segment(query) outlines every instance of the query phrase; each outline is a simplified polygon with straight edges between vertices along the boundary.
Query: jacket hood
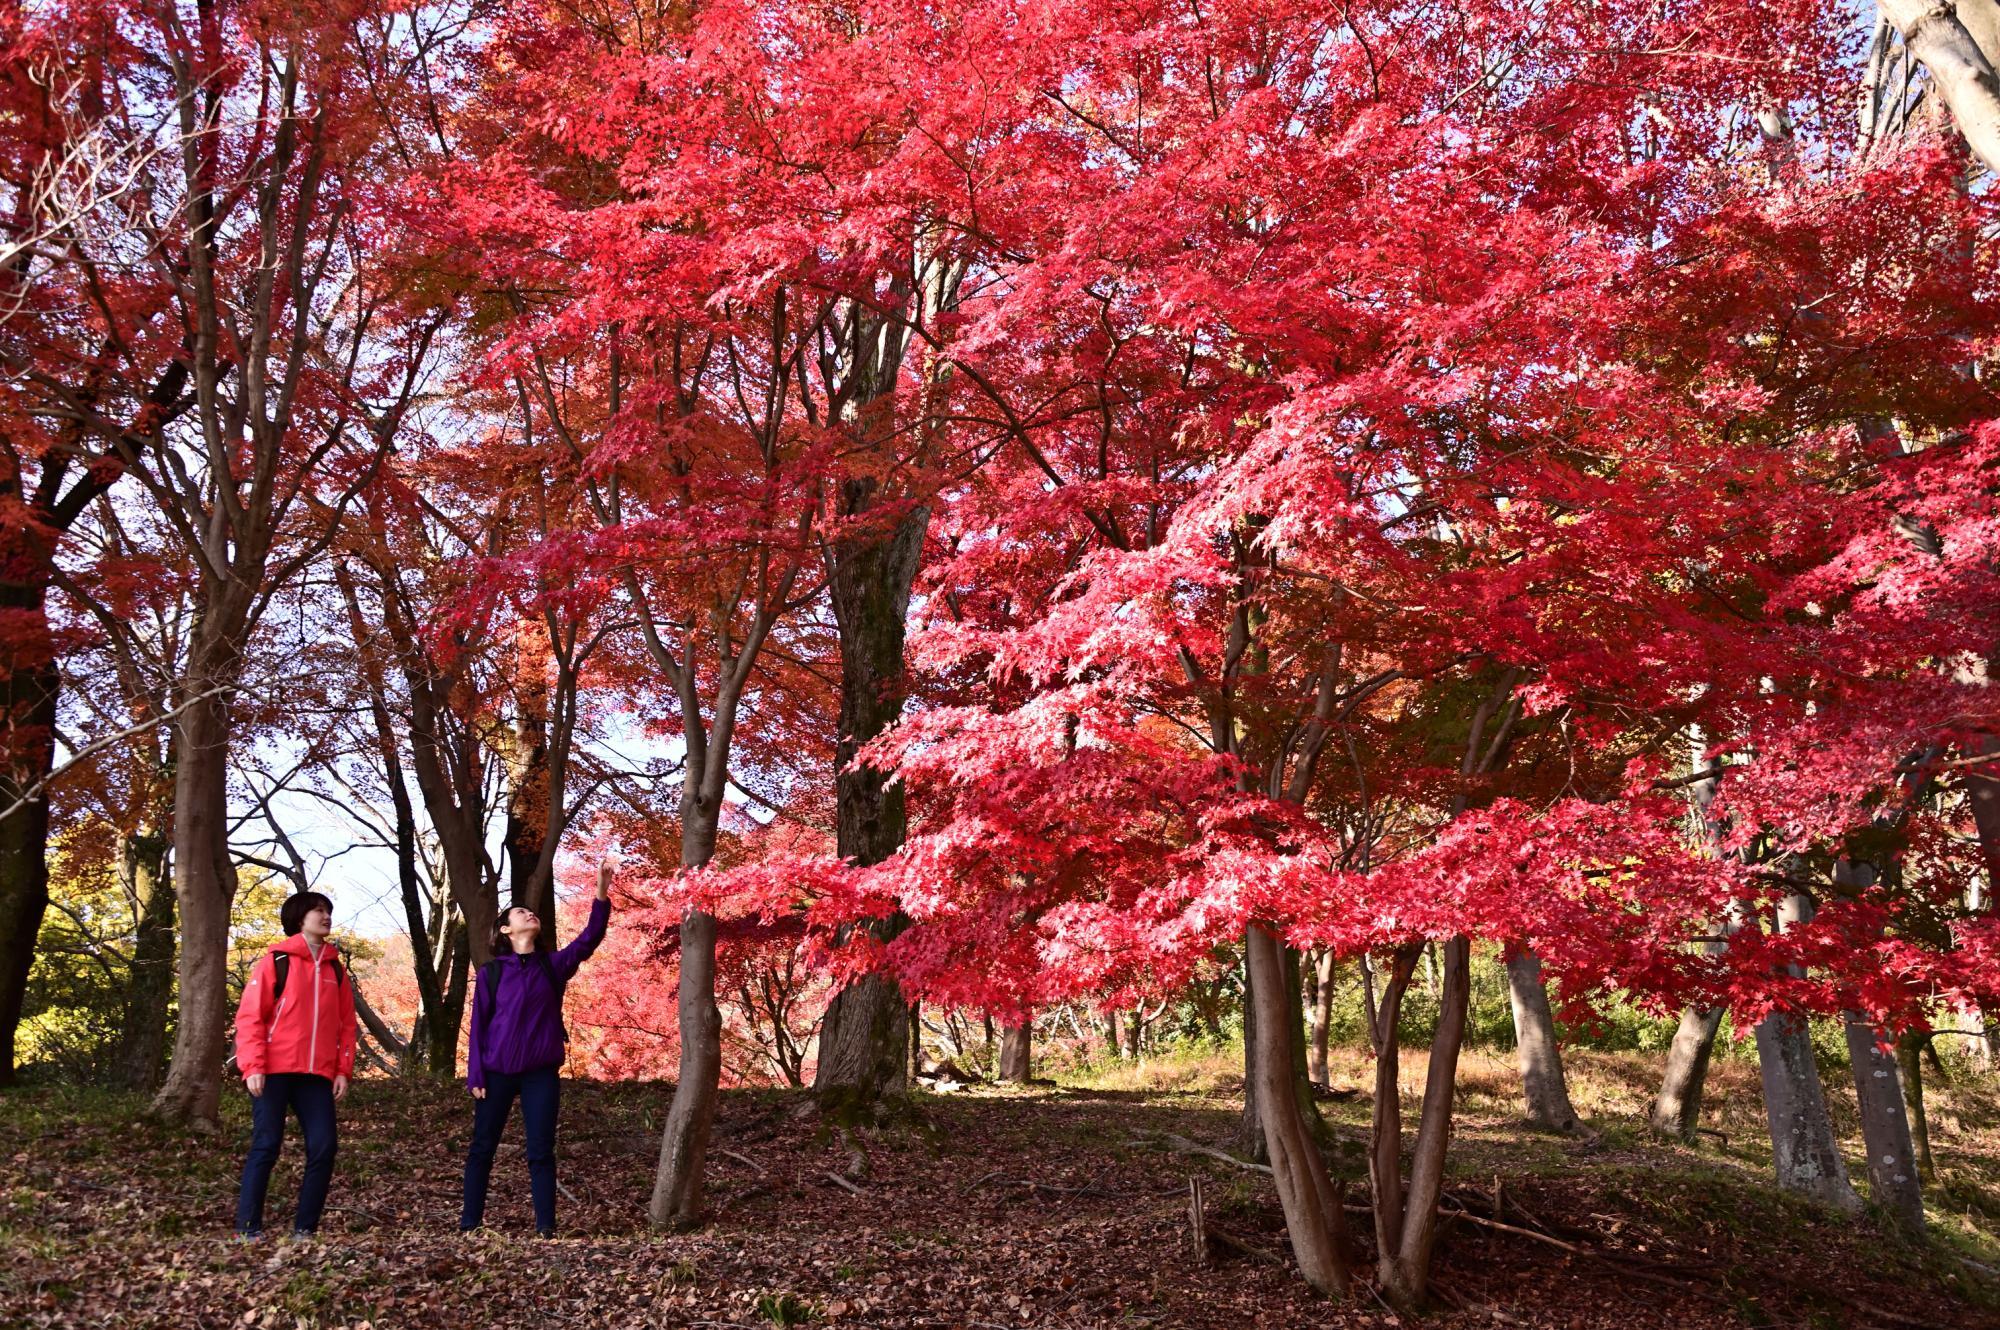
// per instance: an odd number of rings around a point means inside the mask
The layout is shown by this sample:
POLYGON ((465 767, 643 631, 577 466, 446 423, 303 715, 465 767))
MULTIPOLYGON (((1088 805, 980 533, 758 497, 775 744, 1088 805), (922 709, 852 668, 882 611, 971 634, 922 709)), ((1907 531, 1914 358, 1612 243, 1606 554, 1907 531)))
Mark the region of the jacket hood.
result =
MULTIPOLYGON (((292 935, 272 945, 269 950, 271 955, 285 954, 308 963, 312 960, 310 945, 300 932, 292 935)), ((340 954, 337 944, 330 940, 324 945, 336 955, 340 954)))

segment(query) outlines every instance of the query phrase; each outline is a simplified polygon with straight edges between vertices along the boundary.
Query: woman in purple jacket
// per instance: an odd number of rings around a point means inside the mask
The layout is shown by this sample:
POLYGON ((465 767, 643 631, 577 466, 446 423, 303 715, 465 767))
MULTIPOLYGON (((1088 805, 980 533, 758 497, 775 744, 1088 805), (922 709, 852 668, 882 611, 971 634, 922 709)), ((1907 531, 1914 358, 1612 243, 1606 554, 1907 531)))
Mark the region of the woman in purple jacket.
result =
POLYGON ((542 941, 541 921, 532 910, 517 906, 500 913, 494 926, 492 959, 477 974, 467 1061, 467 1083, 476 1102, 473 1134, 465 1169, 461 1231, 481 1227, 493 1160, 514 1099, 521 1101, 536 1231, 542 1237, 554 1237, 556 1191, 555 1144, 559 1097, 559 1070, 566 1056, 561 1010, 565 985, 602 941, 608 922, 611 866, 600 865, 596 893, 585 929, 568 945, 551 953, 542 941))

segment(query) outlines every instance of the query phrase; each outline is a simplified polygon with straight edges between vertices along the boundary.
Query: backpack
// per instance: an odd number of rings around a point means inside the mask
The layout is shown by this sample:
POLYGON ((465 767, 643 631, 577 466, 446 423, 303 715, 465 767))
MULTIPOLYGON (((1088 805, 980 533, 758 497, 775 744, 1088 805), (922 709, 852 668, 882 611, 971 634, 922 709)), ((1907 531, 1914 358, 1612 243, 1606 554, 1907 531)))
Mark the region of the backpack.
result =
MULTIPOLYGON (((550 984, 555 995, 558 1009, 558 1025, 562 1040, 566 1045, 569 1041, 566 1023, 562 1017, 562 1007, 566 990, 566 980, 558 978, 549 953, 538 948, 532 953, 550 984)), ((497 986, 500 966, 508 957, 504 955, 498 955, 491 958, 480 970, 479 980, 482 985, 497 995, 497 986)))
MULTIPOLYGON (((275 952, 272 957, 274 975, 272 986, 272 1000, 274 1011, 281 999, 287 982, 291 955, 286 952, 275 952)), ((330 960, 337 983, 345 979, 337 952, 330 960)))

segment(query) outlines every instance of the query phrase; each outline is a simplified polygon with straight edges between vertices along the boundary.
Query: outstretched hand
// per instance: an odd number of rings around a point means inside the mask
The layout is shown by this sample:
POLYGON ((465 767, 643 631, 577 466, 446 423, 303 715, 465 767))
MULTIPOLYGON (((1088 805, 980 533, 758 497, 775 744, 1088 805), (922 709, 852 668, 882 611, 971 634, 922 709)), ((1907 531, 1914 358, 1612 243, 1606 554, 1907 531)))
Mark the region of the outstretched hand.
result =
POLYGON ((608 900, 610 887, 614 871, 612 863, 606 861, 599 864, 597 881, 596 900, 608 900))

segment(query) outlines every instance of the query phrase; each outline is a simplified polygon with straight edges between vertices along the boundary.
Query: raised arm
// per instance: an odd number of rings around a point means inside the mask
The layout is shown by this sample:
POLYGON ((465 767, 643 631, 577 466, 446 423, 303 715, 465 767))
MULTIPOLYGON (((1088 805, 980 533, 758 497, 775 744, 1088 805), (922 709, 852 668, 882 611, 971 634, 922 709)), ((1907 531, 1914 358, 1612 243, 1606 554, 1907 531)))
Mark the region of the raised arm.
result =
POLYGON ((585 927, 572 941, 554 954, 551 961, 558 975, 566 981, 601 944, 607 928, 610 908, 609 889, 612 877, 612 867, 608 863, 599 865, 597 889, 585 927))

